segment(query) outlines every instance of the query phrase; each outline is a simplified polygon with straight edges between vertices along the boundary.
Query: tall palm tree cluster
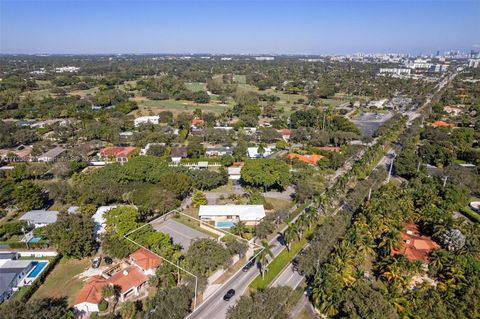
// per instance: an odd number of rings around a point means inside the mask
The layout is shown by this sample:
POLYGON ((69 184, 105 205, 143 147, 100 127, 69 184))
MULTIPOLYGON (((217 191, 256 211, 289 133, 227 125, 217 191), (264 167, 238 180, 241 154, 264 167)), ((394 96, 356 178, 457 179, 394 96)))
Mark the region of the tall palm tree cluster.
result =
POLYGON ((390 184, 384 186, 356 213, 355 218, 342 240, 337 244, 325 263, 319 266, 319 272, 308 281, 313 286, 312 303, 327 317, 411 318, 474 318, 480 316, 480 308, 476 296, 480 291, 480 229, 479 224, 472 224, 453 219, 451 207, 445 199, 445 191, 440 183, 432 178, 423 180, 413 180, 409 183, 398 186, 390 184), (441 243, 442 234, 453 227, 460 230, 467 240, 463 248, 449 252, 445 247, 431 252, 428 266, 418 261, 410 261, 403 255, 393 255, 392 251, 401 247, 400 233, 407 222, 417 223, 421 230, 441 243), (352 292, 361 290, 365 296, 369 296, 371 305, 362 298, 352 298, 352 292))

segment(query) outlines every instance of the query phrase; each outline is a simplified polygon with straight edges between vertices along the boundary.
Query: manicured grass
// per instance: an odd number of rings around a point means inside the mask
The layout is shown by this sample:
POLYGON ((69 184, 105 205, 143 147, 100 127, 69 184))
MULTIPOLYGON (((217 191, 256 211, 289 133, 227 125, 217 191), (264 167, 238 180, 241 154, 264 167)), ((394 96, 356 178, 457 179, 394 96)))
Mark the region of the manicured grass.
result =
POLYGON ((178 100, 168 99, 170 100, 146 100, 139 102, 139 106, 141 110, 147 112, 151 109, 154 113, 156 112, 158 113, 162 111, 170 111, 173 113, 187 112, 191 112, 196 109, 200 109, 203 111, 207 111, 216 113, 220 113, 224 111, 226 107, 215 104, 196 104, 190 101, 178 100))
POLYGON ((294 204, 292 200, 286 200, 274 198, 270 198, 266 197, 265 200, 268 203, 272 204, 274 208, 274 210, 287 210, 291 208, 294 204))
POLYGON ((198 82, 193 82, 189 83, 185 83, 186 88, 191 91, 194 92, 202 91, 206 91, 207 90, 206 83, 198 82))
POLYGON ((51 297, 56 298, 66 297, 69 305, 73 305, 76 296, 84 284, 83 280, 76 277, 85 270, 90 264, 90 258, 85 258, 80 260, 63 258, 60 262, 47 277, 43 285, 33 294, 32 299, 38 299, 51 297))
POLYGON ((239 84, 246 84, 246 75, 235 75, 234 78, 235 81, 239 84))
POLYGON ((89 95, 94 95, 97 93, 98 89, 99 88, 94 87, 86 90, 78 90, 72 91, 67 94, 72 95, 77 95, 81 97, 83 97, 89 95))
POLYGON ((306 235, 300 241, 296 241, 292 243, 290 250, 285 249, 276 257, 273 260, 268 266, 268 272, 266 272, 263 279, 261 273, 253 280, 249 287, 253 289, 264 289, 268 287, 271 283, 277 276, 290 262, 294 257, 307 243, 306 235))

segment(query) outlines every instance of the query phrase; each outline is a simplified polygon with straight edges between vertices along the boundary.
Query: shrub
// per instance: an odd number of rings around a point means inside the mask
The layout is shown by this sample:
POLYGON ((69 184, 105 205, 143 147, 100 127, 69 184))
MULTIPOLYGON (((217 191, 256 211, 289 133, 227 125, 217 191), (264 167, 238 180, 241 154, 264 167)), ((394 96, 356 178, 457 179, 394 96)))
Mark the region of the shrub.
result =
POLYGON ((108 308, 108 302, 104 299, 102 299, 98 305, 99 311, 103 312, 107 310, 108 308))

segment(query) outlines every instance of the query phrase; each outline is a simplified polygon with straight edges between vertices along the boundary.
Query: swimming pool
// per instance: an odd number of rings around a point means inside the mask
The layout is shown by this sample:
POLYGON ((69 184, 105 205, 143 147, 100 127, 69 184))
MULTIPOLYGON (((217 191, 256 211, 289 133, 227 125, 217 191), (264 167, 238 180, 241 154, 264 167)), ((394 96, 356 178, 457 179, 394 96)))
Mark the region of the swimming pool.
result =
POLYGON ((40 262, 35 261, 33 262, 34 266, 33 270, 28 274, 27 278, 36 278, 40 273, 46 266, 49 263, 46 261, 38 261, 40 262))
POLYGON ((36 243, 42 240, 42 237, 33 237, 27 242, 32 243, 36 243))
POLYGON ((223 221, 217 221, 216 223, 216 227, 221 228, 230 228, 234 226, 235 225, 235 221, 230 220, 227 220, 223 221))

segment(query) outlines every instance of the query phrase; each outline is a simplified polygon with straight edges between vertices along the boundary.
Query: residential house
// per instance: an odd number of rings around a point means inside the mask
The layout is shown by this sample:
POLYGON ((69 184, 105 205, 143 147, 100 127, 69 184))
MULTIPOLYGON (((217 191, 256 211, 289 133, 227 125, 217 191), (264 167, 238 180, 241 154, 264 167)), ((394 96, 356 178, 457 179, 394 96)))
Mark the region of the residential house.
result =
POLYGON ((160 119, 161 118, 157 115, 153 116, 145 116, 139 117, 134 119, 134 126, 137 127, 144 124, 159 124, 160 119))
POLYGON ((284 129, 278 129, 277 132, 281 134, 283 140, 287 142, 290 140, 291 134, 291 130, 286 128, 282 128, 284 129))
POLYGON ((38 162, 51 162, 56 160, 56 159, 66 150, 61 147, 56 147, 44 153, 37 158, 38 162))
POLYGON ((227 147, 210 147, 206 149, 206 155, 209 156, 218 156, 231 155, 233 154, 233 150, 231 148, 227 147))
POLYGON ((318 164, 316 163, 325 157, 324 156, 316 154, 310 155, 303 155, 292 153, 291 153, 287 155, 289 159, 296 159, 305 163, 314 165, 318 164))
POLYGON ((130 255, 130 259, 131 263, 142 269, 145 274, 154 276, 156 269, 160 266, 162 262, 160 257, 148 250, 144 248, 140 248, 134 252, 130 255))
POLYGON ((170 153, 170 157, 173 163, 180 163, 181 159, 187 157, 187 151, 185 147, 173 147, 170 153))
POLYGON ((27 161, 29 158, 33 150, 33 146, 26 146, 22 144, 14 149, 0 149, 0 160, 7 161, 27 161))
POLYGON ((446 106, 443 108, 444 112, 448 113, 450 115, 456 116, 460 115, 463 111, 463 109, 456 107, 450 106, 446 106))
POLYGON ((127 147, 119 147, 115 146, 113 147, 108 147, 104 148, 100 151, 99 156, 103 159, 107 161, 109 161, 113 159, 117 162, 122 164, 128 162, 129 155, 130 156, 134 154, 134 153, 137 149, 134 147, 129 146, 127 147))
POLYGON ((434 122, 431 125, 431 126, 436 127, 445 127, 452 128, 456 125, 449 123, 445 122, 445 121, 438 120, 434 122))
POLYGON ((404 254, 408 260, 413 261, 419 261, 426 264, 429 262, 428 257, 431 251, 440 248, 440 246, 428 236, 422 235, 418 229, 418 226, 415 224, 405 224, 404 227, 405 230, 400 233, 402 244, 400 248, 392 250, 392 255, 404 254))
POLYGON ((127 297, 131 295, 138 296, 142 287, 146 284, 149 278, 140 268, 134 265, 131 265, 120 271, 114 274, 108 279, 108 283, 120 288, 120 301, 124 301, 127 297))
POLYGON ((19 220, 26 221, 30 227, 38 228, 43 227, 56 222, 59 213, 58 211, 38 210, 33 210, 26 212, 24 215, 19 218, 19 220))
POLYGON ((271 155, 273 152, 271 148, 269 147, 264 147, 264 151, 262 155, 258 152, 258 148, 260 147, 248 147, 247 150, 247 154, 250 159, 267 157, 271 155))
POLYGON ((256 127, 244 127, 244 130, 247 135, 252 135, 256 133, 257 129, 256 127))
POLYGON ((241 171, 242 167, 240 166, 230 166, 232 167, 228 167, 227 169, 229 177, 230 180, 236 181, 240 180, 241 176, 241 171))
POLYGON ((106 279, 98 275, 96 275, 89 278, 86 283, 82 288, 76 298, 75 301, 74 309, 79 313, 98 312, 99 310, 98 305, 102 299, 102 295, 101 293, 103 286, 107 285, 108 283, 106 279))
POLYGON ((0 259, 0 303, 2 303, 10 297, 13 293, 13 292, 18 290, 18 286, 22 284, 22 281, 27 275, 34 266, 32 260, 14 260, 4 258, 6 259, 0 259))
POLYGON ((121 132, 119 133, 119 137, 124 140, 127 140, 133 137, 134 135, 134 133, 130 131, 125 131, 127 132, 121 132))
POLYGON ((104 214, 113 209, 118 207, 116 205, 112 205, 110 206, 102 206, 98 207, 96 212, 95 213, 92 217, 92 218, 94 222, 94 233, 97 234, 101 234, 105 232, 105 228, 106 224, 104 216, 104 214))
POLYGON ((199 212, 199 218, 203 221, 213 221, 218 228, 230 228, 235 223, 239 221, 245 222, 248 225, 254 225, 256 224, 265 217, 265 210, 263 205, 232 205, 200 205, 199 212))
POLYGON ((194 120, 193 118, 191 123, 193 126, 202 125, 204 122, 204 120, 196 118, 194 120))

